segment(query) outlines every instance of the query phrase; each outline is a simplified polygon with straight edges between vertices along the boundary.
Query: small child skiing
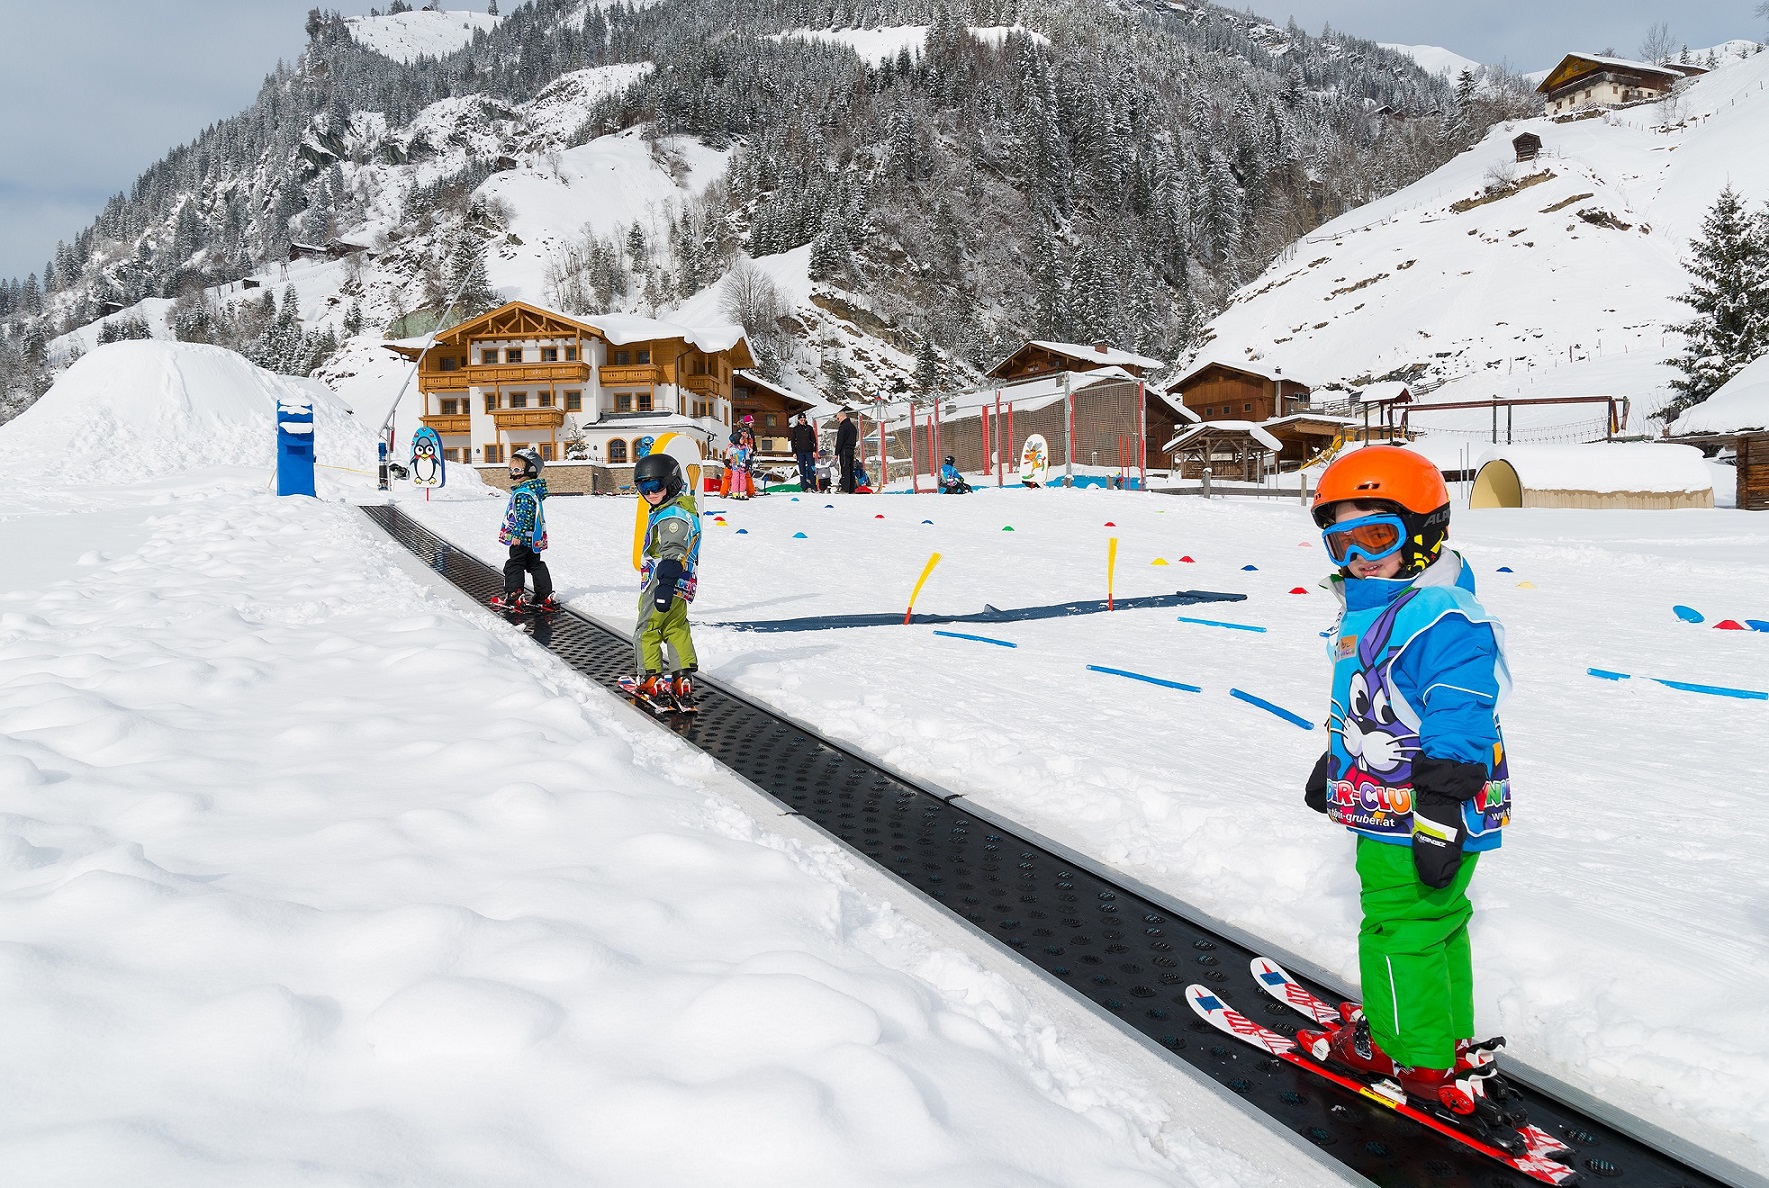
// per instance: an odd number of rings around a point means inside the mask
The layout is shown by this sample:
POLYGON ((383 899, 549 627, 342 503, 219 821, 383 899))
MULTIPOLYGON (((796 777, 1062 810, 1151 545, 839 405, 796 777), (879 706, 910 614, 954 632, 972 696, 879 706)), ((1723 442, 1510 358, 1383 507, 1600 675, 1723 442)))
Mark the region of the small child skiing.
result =
POLYGON ((756 449, 756 442, 753 430, 753 416, 745 415, 731 434, 727 453, 730 460, 731 498, 738 500, 746 500, 754 494, 753 460, 756 449))
POLYGON ((635 640, 637 676, 619 683, 625 692, 659 710, 694 711, 692 677, 697 668, 697 657, 689 629, 688 608, 696 589, 701 522, 693 496, 687 492, 681 465, 667 454, 651 453, 637 462, 633 479, 641 497, 650 507, 643 545, 642 583, 635 640))
POLYGON ((944 494, 958 494, 971 493, 972 489, 956 466, 954 456, 948 455, 944 460, 938 479, 940 492, 944 494))
POLYGON ((509 466, 512 488, 499 537, 500 542, 509 546, 509 557, 504 567, 504 590, 490 600, 493 607, 512 611, 533 610, 550 612, 557 609, 550 572, 540 554, 547 546, 543 504, 547 496, 546 481, 540 477, 543 466, 539 453, 530 446, 511 453, 509 466), (531 601, 525 592, 525 573, 534 579, 534 595, 531 601))
POLYGON ((1508 764, 1496 711, 1510 687, 1502 627, 1475 599, 1472 571, 1455 551, 1443 548, 1450 519, 1449 493, 1436 466, 1415 452, 1395 446, 1368 446, 1341 458, 1322 474, 1312 511, 1337 574, 1330 580, 1343 606, 1328 649, 1334 664, 1328 749, 1306 782, 1305 804, 1353 832, 1363 915, 1358 941, 1363 1006, 1342 1008, 1343 1025, 1295 1035, 1302 1052, 1370 1079, 1395 1082, 1419 1107, 1498 1146, 1515 1147, 1523 1113, 1508 1103, 1517 1095, 1496 1077, 1495 1052, 1504 1040, 1475 1042, 1468 888, 1481 855, 1498 848, 1511 810, 1508 764))

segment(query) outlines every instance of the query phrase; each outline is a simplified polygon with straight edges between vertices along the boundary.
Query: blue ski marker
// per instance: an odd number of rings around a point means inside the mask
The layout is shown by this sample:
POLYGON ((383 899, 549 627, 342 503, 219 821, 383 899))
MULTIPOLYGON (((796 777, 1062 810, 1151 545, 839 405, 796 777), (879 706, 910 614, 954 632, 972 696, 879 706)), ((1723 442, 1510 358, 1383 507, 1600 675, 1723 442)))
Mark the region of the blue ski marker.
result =
POLYGON ((1231 688, 1230 693, 1231 697, 1251 704, 1306 730, 1314 730, 1314 724, 1294 713, 1261 698, 1241 690, 1231 688))
POLYGON ((1089 664, 1086 670, 1132 679, 1168 688, 1195 693, 1199 693, 1203 690, 1196 686, 1119 669, 1089 664))
POLYGON ((1588 675, 1602 679, 1617 681, 1631 679, 1630 674, 1592 668, 1587 668, 1588 675))
POLYGON ((1266 633, 1266 627, 1182 616, 1177 616, 1177 621, 1199 625, 1261 633, 1266 633))
POLYGON ((1017 648, 1017 644, 1012 642, 977 635, 939 630, 934 630, 933 635, 985 643, 1010 648, 1017 648))

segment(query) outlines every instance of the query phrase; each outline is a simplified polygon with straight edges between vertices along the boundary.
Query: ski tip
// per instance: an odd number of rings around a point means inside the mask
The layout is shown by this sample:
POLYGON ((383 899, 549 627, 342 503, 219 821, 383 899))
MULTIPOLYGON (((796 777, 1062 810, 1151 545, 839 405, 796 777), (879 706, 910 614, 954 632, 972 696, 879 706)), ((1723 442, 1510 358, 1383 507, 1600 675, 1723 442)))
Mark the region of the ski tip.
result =
POLYGON ((1267 957, 1256 956, 1250 960, 1250 971, 1255 980, 1265 985, 1274 986, 1296 981, 1279 964, 1267 957))

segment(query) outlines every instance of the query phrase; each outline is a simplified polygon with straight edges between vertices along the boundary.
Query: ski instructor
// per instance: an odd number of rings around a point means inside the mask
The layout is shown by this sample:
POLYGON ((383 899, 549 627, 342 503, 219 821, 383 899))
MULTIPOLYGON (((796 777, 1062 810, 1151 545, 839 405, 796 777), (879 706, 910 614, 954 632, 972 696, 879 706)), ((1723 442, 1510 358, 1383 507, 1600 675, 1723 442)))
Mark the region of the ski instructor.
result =
POLYGON ((1512 1139, 1520 1118, 1507 1104, 1513 1093, 1496 1078, 1495 1051, 1503 1040, 1475 1042, 1468 889, 1481 855, 1497 849, 1511 810, 1507 759, 1496 710, 1510 686, 1501 626, 1475 599, 1472 570, 1445 544, 1450 517, 1449 494, 1437 466, 1412 450, 1380 444, 1359 449, 1334 462, 1321 477, 1312 508, 1330 559, 1340 569, 1330 580, 1343 608, 1328 645, 1333 667, 1328 747, 1306 783, 1305 804, 1353 832, 1363 918, 1358 938, 1363 1007, 1345 1007, 1342 1025, 1295 1035, 1301 1052, 1377 1083, 1399 1087, 1418 1107, 1478 1137, 1512 1139))

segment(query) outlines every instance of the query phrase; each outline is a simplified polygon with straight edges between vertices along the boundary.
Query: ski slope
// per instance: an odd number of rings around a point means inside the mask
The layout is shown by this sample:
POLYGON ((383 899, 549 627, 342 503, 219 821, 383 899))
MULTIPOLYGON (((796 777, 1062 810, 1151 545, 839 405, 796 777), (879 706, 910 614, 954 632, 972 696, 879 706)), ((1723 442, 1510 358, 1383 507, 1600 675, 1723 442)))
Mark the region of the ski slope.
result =
POLYGON ((1393 43, 1379 43, 1381 48, 1399 53, 1409 58, 1427 72, 1443 76, 1455 81, 1463 71, 1472 72, 1477 78, 1485 72, 1484 65, 1445 48, 1433 45, 1412 45, 1393 43))
MULTIPOLYGON (((1495 127, 1484 141, 1413 185, 1342 216, 1300 241, 1211 323, 1201 359, 1277 368, 1316 387, 1348 387, 1407 368, 1424 367, 1423 379, 1448 381, 1426 398, 1434 402, 1510 397, 1612 394, 1631 397, 1634 431, 1657 429, 1645 418, 1667 400, 1672 370, 1663 363, 1681 344, 1669 327, 1688 315, 1676 298, 1689 284, 1682 260, 1706 210, 1727 183, 1755 204, 1769 198, 1769 157, 1757 150, 1769 132, 1769 54, 1728 61, 1669 100, 1565 124, 1539 119, 1495 127), (1543 156, 1531 163, 1514 163, 1511 139, 1526 130, 1543 138, 1543 156), (1514 177, 1503 197, 1456 209, 1481 198, 1496 171, 1514 177)), ((1594 405, 1517 410, 1521 440, 1589 440, 1602 415, 1594 405)), ((1475 439, 1490 436, 1490 413, 1476 410, 1417 418, 1414 423, 1475 439)))
POLYGON ((483 12, 418 10, 389 15, 349 17, 346 22, 352 38, 364 47, 401 63, 409 63, 421 57, 442 57, 470 44, 475 33, 494 29, 499 19, 483 12))
MULTIPOLYGON (((1247 601, 1191 608, 1189 617, 1266 627, 1262 634, 1177 621, 1173 612, 1148 611, 961 630, 1014 643, 1012 648, 936 636, 926 627, 759 634, 696 625, 702 665, 721 680, 912 775, 976 801, 1356 981, 1357 896, 1348 837, 1302 807, 1300 787, 1325 738, 1228 695, 1236 687, 1317 723, 1324 717, 1328 666, 1320 636, 1333 622, 1317 538, 1303 509, 1285 501, 1215 501, 1106 492, 984 491, 969 497, 769 497, 742 505, 712 500, 725 522, 706 524, 696 624, 900 610, 931 552, 943 554, 916 609, 957 614, 1104 596, 1108 538, 1118 537, 1118 597, 1200 589, 1247 593, 1247 601), (1086 670, 1090 663, 1200 686, 1196 695, 1086 670)), ((1769 883, 1755 856, 1769 836, 1754 803, 1761 740, 1769 735, 1769 702, 1700 696, 1647 682, 1652 677, 1763 690, 1769 635, 1682 624, 1670 607, 1690 604, 1709 618, 1769 618, 1769 522, 1742 512, 1460 512, 1453 536, 1475 567, 1486 604, 1505 622, 1517 692, 1503 713, 1520 805, 1502 851, 1484 861, 1475 887, 1478 1030, 1507 1035, 1519 1058, 1747 1166, 1762 1166, 1769 1111, 1769 1030, 1748 987, 1769 976, 1769 948, 1758 925, 1769 883), (1629 682, 1598 681, 1587 668, 1633 674, 1629 682)), ((622 627, 632 620, 631 501, 581 499, 549 503, 549 561, 563 598, 622 627)), ((499 502, 411 508, 456 544, 496 563, 499 502)))

